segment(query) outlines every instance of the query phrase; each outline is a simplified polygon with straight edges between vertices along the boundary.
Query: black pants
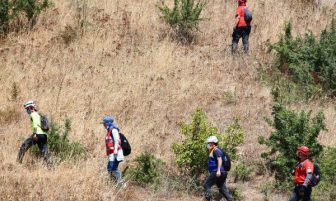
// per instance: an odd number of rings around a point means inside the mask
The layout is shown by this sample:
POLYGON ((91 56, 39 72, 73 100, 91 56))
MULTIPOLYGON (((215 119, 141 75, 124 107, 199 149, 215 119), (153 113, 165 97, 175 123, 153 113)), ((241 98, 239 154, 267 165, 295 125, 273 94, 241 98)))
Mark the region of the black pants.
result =
POLYGON ((47 164, 49 164, 51 163, 49 159, 47 141, 47 135, 45 134, 38 134, 36 135, 37 139, 36 141, 31 137, 27 138, 20 147, 18 155, 17 160, 19 163, 22 163, 23 158, 27 150, 29 150, 30 147, 36 144, 38 145, 40 152, 43 157, 45 162, 47 162, 47 164))
POLYGON ((242 38, 243 46, 245 54, 246 53, 248 53, 249 48, 249 44, 248 39, 249 41, 249 35, 251 31, 251 26, 245 26, 243 27, 238 27, 233 31, 232 38, 232 52, 233 54, 237 52, 237 49, 240 38, 242 38))
POLYGON ((297 201, 301 200, 305 201, 309 201, 311 200, 310 198, 312 191, 312 187, 307 187, 306 192, 305 191, 304 195, 300 195, 299 192, 299 186, 296 186, 294 189, 290 199, 290 201, 297 201))
POLYGON ((227 201, 233 201, 232 195, 229 192, 226 186, 226 184, 227 172, 222 172, 220 177, 218 177, 216 176, 216 172, 214 172, 210 174, 210 175, 206 180, 204 184, 205 196, 206 200, 209 201, 211 200, 211 187, 216 184, 218 186, 219 190, 220 193, 224 196, 227 201))

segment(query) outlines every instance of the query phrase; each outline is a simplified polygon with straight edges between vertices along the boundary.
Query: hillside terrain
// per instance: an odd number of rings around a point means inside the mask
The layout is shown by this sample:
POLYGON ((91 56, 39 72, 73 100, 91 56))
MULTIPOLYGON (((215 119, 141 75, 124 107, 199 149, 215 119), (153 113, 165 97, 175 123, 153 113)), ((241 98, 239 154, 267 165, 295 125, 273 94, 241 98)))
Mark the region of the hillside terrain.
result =
MULTIPOLYGON (((260 153, 266 148, 257 143, 258 136, 268 136, 271 131, 263 117, 270 117, 273 103, 269 87, 260 82, 259 70, 271 68, 273 61, 272 54, 267 52, 267 44, 276 42, 282 32, 285 22, 292 21, 294 35, 303 34, 309 30, 317 36, 331 21, 336 9, 336 2, 332 0, 321 0, 305 4, 301 1, 275 0, 263 0, 247 1, 254 15, 250 44, 250 55, 231 57, 230 50, 232 29, 236 4, 234 0, 221 1, 217 0, 209 1, 202 15, 208 19, 201 22, 197 40, 192 45, 181 45, 169 37, 169 27, 163 23, 158 7, 163 1, 137 0, 111 0, 69 1, 53 0, 55 6, 40 15, 36 26, 31 31, 13 32, 0 39, 0 136, 1 145, 0 150, 0 200, 203 200, 199 196, 162 189, 154 191, 132 184, 123 192, 111 187, 106 170, 106 161, 104 140, 105 130, 100 123, 105 115, 113 115, 121 129, 128 137, 132 145, 133 153, 121 167, 131 164, 133 159, 144 150, 148 150, 164 161, 168 167, 174 169, 175 165, 171 145, 182 140, 178 125, 180 121, 191 121, 191 115, 198 106, 204 109, 210 121, 222 131, 238 117, 247 135, 246 142, 239 149, 239 153, 243 158, 260 160, 260 153), (17 151, 21 143, 31 132, 30 121, 22 106, 25 100, 37 100, 39 110, 48 115, 53 121, 60 122, 69 117, 72 122, 71 139, 81 142, 89 152, 88 159, 58 164, 53 170, 49 170, 31 156, 26 156, 23 164, 16 164, 17 151), (86 23, 79 36, 67 45, 64 38, 65 26, 76 26, 79 18, 86 23), (226 94, 233 94, 233 100, 228 100, 226 94)), ((293 108, 301 109, 324 110, 328 131, 321 133, 320 140, 324 145, 336 146, 336 112, 333 100, 294 104, 293 108)), ((228 187, 238 185, 241 189, 246 201, 263 199, 263 195, 258 188, 273 177, 254 176, 251 181, 237 184, 229 176, 228 187)), ((287 194, 274 194, 271 199, 275 201, 287 200, 287 194)))

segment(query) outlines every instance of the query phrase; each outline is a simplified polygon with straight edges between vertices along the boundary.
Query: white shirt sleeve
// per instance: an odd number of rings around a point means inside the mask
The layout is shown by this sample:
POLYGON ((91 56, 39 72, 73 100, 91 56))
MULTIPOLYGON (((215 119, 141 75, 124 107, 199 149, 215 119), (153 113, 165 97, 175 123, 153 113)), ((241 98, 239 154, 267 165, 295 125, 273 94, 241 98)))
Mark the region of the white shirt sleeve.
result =
POLYGON ((120 138, 119 133, 117 129, 112 129, 112 134, 114 142, 114 150, 118 150, 120 141, 120 138))

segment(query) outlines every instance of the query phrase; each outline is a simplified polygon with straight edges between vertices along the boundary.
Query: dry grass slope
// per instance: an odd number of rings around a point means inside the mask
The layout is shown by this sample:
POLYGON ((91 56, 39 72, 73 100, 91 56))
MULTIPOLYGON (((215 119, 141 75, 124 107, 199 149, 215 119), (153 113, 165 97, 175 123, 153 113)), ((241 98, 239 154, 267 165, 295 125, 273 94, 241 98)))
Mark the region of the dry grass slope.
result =
MULTIPOLYGON (((308 29, 317 34, 330 22, 336 6, 333 0, 319 0, 311 6, 305 6, 299 1, 259 0, 248 3, 254 13, 253 31, 251 37, 251 55, 246 58, 232 58, 228 52, 231 41, 232 23, 236 4, 234 0, 218 1, 209 1, 204 14, 209 20, 202 22, 197 43, 190 46, 182 46, 169 39, 165 34, 168 30, 159 17, 158 5, 161 1, 144 0, 140 1, 129 0, 123 1, 95 0, 87 1, 84 14, 86 24, 82 38, 67 45, 62 42, 61 34, 67 25, 75 25, 76 8, 75 1, 54 0, 55 7, 42 14, 36 27, 31 32, 13 33, 0 42, 0 88, 1 92, 0 103, 0 162, 0 200, 201 200, 201 198, 179 193, 169 193, 169 188, 155 193, 132 185, 124 194, 110 186, 105 168, 104 146, 103 142, 104 132, 103 128, 99 123, 104 115, 111 114, 115 116, 120 126, 133 145, 134 153, 129 160, 145 149, 151 151, 172 166, 173 160, 170 146, 181 139, 178 128, 177 122, 188 119, 197 106, 204 108, 212 122, 222 130, 236 118, 240 118, 242 123, 248 134, 246 143, 239 149, 242 156, 259 158, 260 153, 264 148, 257 144, 257 135, 268 135, 270 130, 264 121, 263 116, 269 116, 272 104, 269 89, 259 83, 257 70, 261 65, 267 68, 271 63, 271 56, 266 53, 266 44, 276 41, 285 21, 292 20, 295 34, 302 34, 308 29), (69 117, 73 122, 73 130, 71 138, 81 141, 90 152, 89 160, 65 163, 58 166, 50 172, 32 157, 26 157, 23 166, 15 163, 17 150, 22 140, 30 133, 29 120, 22 109, 22 103, 28 99, 37 100, 39 108, 57 122, 69 117), (233 103, 228 102, 225 97, 226 93, 235 93, 238 99, 233 103), (13 100, 13 82, 18 86, 18 93, 13 100)), ((335 145, 335 131, 336 119, 334 106, 333 102, 322 105, 316 102, 309 105, 311 109, 325 109, 329 131, 321 135, 321 141, 328 145, 335 145)), ((267 179, 258 178, 242 186, 246 200, 261 200, 262 196, 257 187, 267 179)), ((280 195, 272 200, 286 199, 280 195)), ((308 107, 298 104, 298 108, 308 107)))

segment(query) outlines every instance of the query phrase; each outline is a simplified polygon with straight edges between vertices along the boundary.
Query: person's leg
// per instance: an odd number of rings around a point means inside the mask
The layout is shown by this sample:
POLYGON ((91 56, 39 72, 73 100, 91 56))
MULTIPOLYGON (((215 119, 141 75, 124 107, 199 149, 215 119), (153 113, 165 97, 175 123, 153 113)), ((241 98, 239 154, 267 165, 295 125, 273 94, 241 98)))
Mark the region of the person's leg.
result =
POLYGON ((310 196, 311 198, 312 188, 313 187, 308 187, 305 195, 303 200, 306 201, 310 201, 311 200, 310 196))
POLYGON ((211 199, 211 188, 216 182, 216 173, 211 173, 207 179, 206 180, 203 186, 204 188, 205 193, 205 197, 206 201, 210 201, 211 199))
POLYGON ((30 147, 36 143, 36 142, 33 141, 32 137, 27 138, 25 141, 24 141, 20 147, 17 158, 17 162, 22 163, 23 158, 26 152, 30 147))
POLYGON ((53 165, 52 164, 52 162, 49 156, 47 141, 48 141, 47 139, 47 135, 41 134, 37 134, 38 141, 37 142, 40 152, 43 158, 45 163, 49 166, 53 165))
POLYGON ((237 51, 239 39, 241 38, 241 28, 238 28, 238 27, 233 31, 232 38, 232 54, 235 54, 237 51))
POLYGON ((299 197, 298 195, 297 188, 295 187, 291 196, 290 200, 288 201, 298 201, 299 197))
POLYGON ((226 184, 227 172, 224 172, 218 180, 216 184, 218 186, 219 190, 220 193, 224 196, 227 201, 233 201, 233 197, 232 196, 229 192, 226 186, 226 184))
POLYGON ((244 53, 248 53, 249 49, 249 36, 251 29, 251 28, 252 27, 248 26, 243 28, 242 37, 243 45, 244 53))
POLYGON ((108 172, 110 173, 117 182, 120 182, 122 178, 122 173, 118 170, 119 160, 118 162, 115 158, 114 160, 109 160, 107 167, 108 172))

